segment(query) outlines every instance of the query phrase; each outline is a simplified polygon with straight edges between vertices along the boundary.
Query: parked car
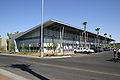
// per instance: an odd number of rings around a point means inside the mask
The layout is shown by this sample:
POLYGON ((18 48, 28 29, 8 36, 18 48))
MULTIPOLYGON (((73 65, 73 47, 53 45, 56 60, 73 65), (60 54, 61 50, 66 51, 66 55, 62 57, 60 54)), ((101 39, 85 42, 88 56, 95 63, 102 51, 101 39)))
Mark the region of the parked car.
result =
POLYGON ((104 51, 105 50, 101 47, 96 47, 97 51, 100 52, 104 51))
POLYGON ((103 47, 104 51, 110 51, 110 48, 109 47, 105 47, 104 49, 103 47))
POLYGON ((74 49, 74 53, 94 53, 94 50, 89 48, 82 47, 74 49))
POLYGON ((93 49, 95 53, 99 52, 98 49, 94 48, 89 48, 92 49, 93 49))

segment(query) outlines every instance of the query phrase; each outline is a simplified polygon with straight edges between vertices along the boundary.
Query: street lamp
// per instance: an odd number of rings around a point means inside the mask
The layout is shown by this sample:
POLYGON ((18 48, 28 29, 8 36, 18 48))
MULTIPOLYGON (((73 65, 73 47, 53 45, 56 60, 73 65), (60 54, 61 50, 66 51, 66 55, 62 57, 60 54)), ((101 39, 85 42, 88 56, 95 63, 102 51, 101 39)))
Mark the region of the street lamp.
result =
POLYGON ((44 37, 43 32, 43 26, 44 28, 43 22, 43 18, 44 14, 43 16, 44 12, 44 9, 43 11, 44 7, 44 0, 42 0, 42 4, 41 8, 42 6, 41 11, 41 29, 40 27, 41 31, 41 43, 40 52, 40 56, 43 57, 44 55, 44 46, 43 39, 44 41, 43 37, 44 39, 43 35, 44 37))

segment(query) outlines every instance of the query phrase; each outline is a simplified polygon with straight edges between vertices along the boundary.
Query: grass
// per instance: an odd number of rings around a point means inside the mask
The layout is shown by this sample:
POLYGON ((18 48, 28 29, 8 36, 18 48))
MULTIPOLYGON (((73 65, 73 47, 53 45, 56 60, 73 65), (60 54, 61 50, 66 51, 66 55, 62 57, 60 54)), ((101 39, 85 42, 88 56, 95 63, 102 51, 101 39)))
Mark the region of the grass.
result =
POLYGON ((12 54, 32 54, 37 52, 7 52, 5 53, 12 54))
MULTIPOLYGON (((12 54, 25 55, 31 55, 36 53, 38 52, 6 52, 4 53, 12 54)), ((64 55, 60 54, 62 55, 52 54, 45 54, 44 57, 56 57, 59 56, 57 57, 63 56, 67 56, 65 55, 64 55)))

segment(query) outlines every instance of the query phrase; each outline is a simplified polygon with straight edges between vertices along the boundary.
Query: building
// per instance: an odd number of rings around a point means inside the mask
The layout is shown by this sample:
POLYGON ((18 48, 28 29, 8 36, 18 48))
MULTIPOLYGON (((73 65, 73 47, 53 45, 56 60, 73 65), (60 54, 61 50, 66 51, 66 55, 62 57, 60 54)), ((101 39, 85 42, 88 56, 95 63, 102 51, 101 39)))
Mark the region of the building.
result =
MULTIPOLYGON (((66 24, 63 23, 55 20, 50 20, 44 23, 44 47, 46 47, 48 45, 52 45, 52 43, 57 43, 58 45, 58 52, 61 52, 61 48, 64 51, 73 51, 73 49, 79 47, 83 47, 85 46, 84 31, 85 30, 80 29, 70 25, 66 24)), ((15 41, 14 41, 17 47, 18 51, 24 51, 25 49, 24 50, 25 45, 28 46, 28 50, 26 51, 38 51, 40 48, 40 39, 41 41, 40 32, 41 34, 40 29, 40 25, 34 27, 33 28, 26 31, 19 35, 18 35, 15 37, 14 38, 15 41)), ((87 41, 86 43, 87 47, 92 48, 90 47, 95 47, 99 45, 100 46, 108 46, 111 41, 115 41, 114 40, 103 36, 99 35, 97 39, 97 34, 89 32, 90 31, 86 31, 86 41, 87 41)))
POLYGON ((120 47, 120 43, 111 43, 111 46, 118 47, 120 47))
POLYGON ((0 38, 0 51, 8 51, 9 49, 8 48, 9 44, 8 43, 8 39, 4 38, 0 38))

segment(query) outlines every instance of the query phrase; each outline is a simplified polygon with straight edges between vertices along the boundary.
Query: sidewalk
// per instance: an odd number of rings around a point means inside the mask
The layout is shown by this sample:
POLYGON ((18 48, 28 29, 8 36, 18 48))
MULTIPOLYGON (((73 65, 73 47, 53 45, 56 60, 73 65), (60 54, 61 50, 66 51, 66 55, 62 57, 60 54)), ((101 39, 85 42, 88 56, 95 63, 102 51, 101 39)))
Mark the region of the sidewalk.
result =
POLYGON ((0 80, 12 80, 12 79, 4 75, 0 74, 0 80))
POLYGON ((0 80, 30 80, 28 79, 27 79, 23 77, 10 72, 3 69, 0 69, 0 80))

